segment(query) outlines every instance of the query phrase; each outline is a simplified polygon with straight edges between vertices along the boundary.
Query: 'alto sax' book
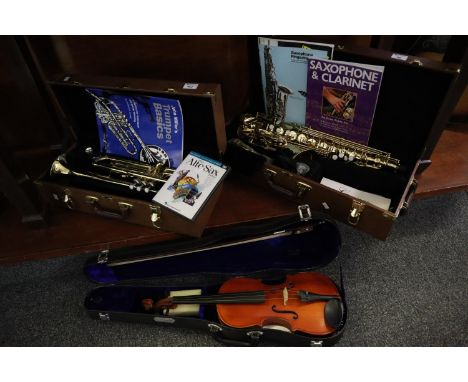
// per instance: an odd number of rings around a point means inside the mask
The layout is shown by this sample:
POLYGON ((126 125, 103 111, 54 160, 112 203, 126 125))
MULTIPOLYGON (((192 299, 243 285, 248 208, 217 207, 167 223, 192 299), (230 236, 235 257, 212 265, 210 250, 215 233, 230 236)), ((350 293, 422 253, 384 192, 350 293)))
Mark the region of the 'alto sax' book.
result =
POLYGON ((195 219, 199 211, 222 181, 229 171, 229 167, 217 161, 192 151, 187 156, 161 188, 153 199, 153 201, 191 220, 195 219))

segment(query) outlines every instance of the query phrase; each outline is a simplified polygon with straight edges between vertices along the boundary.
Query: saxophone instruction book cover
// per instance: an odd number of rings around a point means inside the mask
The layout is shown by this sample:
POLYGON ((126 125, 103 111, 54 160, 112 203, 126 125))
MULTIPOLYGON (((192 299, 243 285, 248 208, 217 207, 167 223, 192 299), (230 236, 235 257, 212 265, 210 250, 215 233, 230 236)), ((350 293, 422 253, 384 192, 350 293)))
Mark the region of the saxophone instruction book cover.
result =
POLYGON ((167 164, 171 168, 175 168, 181 163, 183 156, 183 140, 184 134, 182 109, 178 100, 151 96, 119 94, 100 89, 85 89, 94 102, 101 153, 124 157, 143 162, 154 164, 162 162, 167 164))
POLYGON ((170 209, 191 220, 194 219, 201 208, 229 171, 229 167, 217 161, 192 151, 187 156, 154 197, 153 201, 162 205, 170 209))
POLYGON ((288 122, 305 123, 307 82, 307 67, 308 59, 313 57, 331 59, 333 55, 334 45, 290 40, 282 40, 260 37, 258 41, 261 75, 266 114, 270 117, 275 116, 276 122, 288 122))
POLYGON ((314 58, 309 60, 307 86, 306 125, 318 130, 362 144, 367 145, 369 140, 375 111, 384 70, 384 66, 376 66, 314 58))

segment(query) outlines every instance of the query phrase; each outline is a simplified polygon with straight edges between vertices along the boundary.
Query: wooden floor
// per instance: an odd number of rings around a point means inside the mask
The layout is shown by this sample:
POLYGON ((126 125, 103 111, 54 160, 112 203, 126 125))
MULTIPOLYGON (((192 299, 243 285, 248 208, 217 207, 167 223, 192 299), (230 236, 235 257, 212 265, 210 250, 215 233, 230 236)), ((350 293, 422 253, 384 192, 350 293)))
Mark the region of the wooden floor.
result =
MULTIPOLYGON (((143 244, 157 241, 174 239, 179 236, 173 233, 156 231, 152 229, 71 211, 61 210, 54 212, 50 227, 43 229, 31 229, 22 224, 18 213, 7 206, 0 216, 0 264, 16 263, 26 260, 50 258, 91 251, 143 244)), ((432 156, 432 165, 419 176, 419 184, 415 198, 427 197, 456 190, 468 189, 468 125, 459 125, 445 130, 432 156)), ((237 179, 230 178, 227 183, 209 223, 208 230, 227 225, 259 219, 285 215, 296 211, 296 203, 286 200, 275 193, 267 193, 252 186, 243 184, 237 179)))

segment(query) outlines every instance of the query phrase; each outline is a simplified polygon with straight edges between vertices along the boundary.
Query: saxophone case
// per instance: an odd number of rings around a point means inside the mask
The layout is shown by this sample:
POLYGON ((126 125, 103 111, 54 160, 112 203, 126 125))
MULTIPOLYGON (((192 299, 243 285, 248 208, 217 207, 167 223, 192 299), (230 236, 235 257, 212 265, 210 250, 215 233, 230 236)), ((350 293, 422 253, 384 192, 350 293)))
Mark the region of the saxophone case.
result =
MULTIPOLYGON (((220 159, 226 147, 226 140, 223 109, 220 84, 201 83, 190 86, 181 82, 123 78, 119 77, 75 76, 63 75, 48 83, 57 112, 64 122, 67 141, 64 146, 68 148, 66 155, 66 164, 69 169, 83 173, 92 170, 86 150, 91 147, 93 153, 99 153, 99 140, 94 101, 86 92, 86 88, 102 89, 113 94, 124 94, 148 96, 157 96, 178 100, 182 109, 184 129, 183 157, 193 150, 214 159, 220 159)), ((152 201, 154 194, 141 192, 117 185, 105 184, 89 179, 72 176, 52 176, 45 174, 36 183, 44 198, 56 206, 160 229, 198 237, 202 234, 221 191, 221 184, 213 193, 193 220, 187 219, 152 201)))
POLYGON ((285 216, 241 224, 207 234, 201 239, 188 239, 92 253, 84 268, 85 275, 92 281, 101 285, 87 293, 84 304, 90 317, 106 321, 121 321, 169 327, 188 328, 203 331, 218 341, 228 345, 247 346, 262 344, 305 346, 328 346, 336 343, 343 334, 347 313, 341 268, 336 260, 341 247, 341 236, 334 222, 320 214, 311 214, 308 206, 300 206, 300 212, 285 216), (256 325, 244 328, 236 328, 222 322, 217 314, 215 306, 201 304, 198 312, 190 316, 168 315, 144 311, 141 300, 150 297, 156 301, 167 296, 170 291, 201 289, 203 295, 215 295, 225 281, 241 276, 261 280, 262 285, 274 286, 279 285, 288 277, 304 271, 314 271, 316 276, 328 280, 339 292, 340 300, 339 319, 334 331, 325 335, 313 335, 266 325, 256 325))
MULTIPOLYGON (((400 161, 399 171, 362 167, 339 160, 334 160, 309 152, 302 156, 311 169, 306 177, 297 173, 297 164, 286 150, 268 150, 250 145, 248 140, 230 139, 225 160, 234 168, 252 181, 274 192, 278 192, 300 204, 308 203, 314 211, 321 211, 344 223, 383 240, 387 237, 396 218, 405 213, 417 186, 415 175, 422 170, 450 115, 451 93, 458 75, 457 66, 416 57, 399 55, 386 51, 367 48, 351 48, 335 46, 334 60, 384 66, 383 76, 369 142, 370 147, 389 153, 400 161), (383 196, 391 200, 389 209, 385 210, 367 201, 362 200, 321 184, 322 177, 327 178, 363 191, 383 196)), ((258 60, 258 54, 253 58, 258 60)))

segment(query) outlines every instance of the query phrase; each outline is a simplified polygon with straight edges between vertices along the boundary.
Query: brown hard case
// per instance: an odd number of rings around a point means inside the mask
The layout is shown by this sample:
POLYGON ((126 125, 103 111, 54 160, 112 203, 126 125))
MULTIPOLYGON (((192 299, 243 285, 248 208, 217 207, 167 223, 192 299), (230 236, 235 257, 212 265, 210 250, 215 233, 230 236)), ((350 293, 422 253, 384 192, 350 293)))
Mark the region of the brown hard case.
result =
POLYGON ((404 185, 401 189, 397 198, 392 199, 393 211, 387 211, 365 201, 353 197, 267 162, 252 178, 255 183, 264 187, 275 190, 300 203, 308 203, 313 210, 325 212, 337 220, 382 240, 387 238, 396 218, 405 213, 417 187, 415 176, 421 163, 421 159, 427 156, 426 150, 446 125, 449 114, 446 105, 455 86, 459 70, 457 65, 443 63, 408 55, 403 61, 400 55, 378 49, 335 46, 334 60, 364 63, 385 66, 382 83, 369 145, 378 149, 392 153, 393 157, 400 159, 406 168, 404 185), (418 92, 418 98, 398 91, 418 92))
MULTIPOLYGON (((48 82, 51 90, 52 101, 68 126, 66 133, 70 146, 66 153, 72 153, 77 150, 83 150, 91 141, 96 147, 97 129, 94 119, 94 111, 81 95, 84 88, 101 88, 123 93, 130 93, 175 98, 181 100, 184 117, 184 155, 193 150, 217 159, 221 157, 226 147, 226 139, 221 91, 220 84, 199 83, 197 89, 183 89, 184 82, 164 81, 129 78, 74 75, 60 75, 57 80, 48 82)), ((153 202, 132 196, 110 193, 56 181, 57 180, 46 175, 35 182, 44 198, 57 206, 142 225, 197 237, 201 236, 222 189, 221 183, 194 219, 190 220, 153 202)))

